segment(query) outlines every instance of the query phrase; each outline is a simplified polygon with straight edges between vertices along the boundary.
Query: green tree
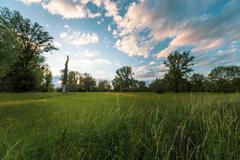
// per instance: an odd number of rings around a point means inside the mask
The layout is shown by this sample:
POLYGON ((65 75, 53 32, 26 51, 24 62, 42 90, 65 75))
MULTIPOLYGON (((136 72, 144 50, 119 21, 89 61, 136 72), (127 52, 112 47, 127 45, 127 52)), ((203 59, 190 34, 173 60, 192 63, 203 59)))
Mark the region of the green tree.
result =
POLYGON ((54 87, 52 83, 52 73, 47 67, 44 72, 44 80, 43 87, 44 85, 43 90, 44 91, 45 91, 49 92, 54 91, 54 87))
POLYGON ((97 87, 99 92, 100 90, 101 92, 109 90, 109 82, 106 80, 100 80, 97 87))
MULTIPOLYGON (((13 32, 5 30, 1 28, 0 28, 0 64, 0 78, 5 76, 10 70, 11 68, 17 60, 18 56, 18 52, 21 50, 19 42, 17 40, 17 35, 13 32)), ((1 27, 1 24, 0 26, 1 27)))
POLYGON ((224 79, 228 81, 232 80, 232 79, 240 77, 240 67, 238 66, 231 65, 229 66, 218 66, 213 69, 209 74, 209 77, 213 80, 224 79))
POLYGON ((132 72, 132 68, 128 66, 123 66, 125 67, 122 67, 118 69, 117 69, 115 78, 114 78, 112 82, 115 90, 119 90, 121 91, 129 89, 133 83, 134 79, 133 77, 134 73, 132 72))
POLYGON ((115 91, 118 91, 123 90, 123 82, 119 77, 115 76, 116 77, 112 80, 112 84, 113 86, 115 91))
POLYGON ((205 77, 203 75, 195 73, 196 74, 194 74, 190 77, 191 85, 191 91, 196 92, 201 92, 205 90, 204 87, 204 83, 205 77))
POLYGON ((62 87, 62 91, 63 93, 67 92, 68 78, 68 68, 69 56, 67 56, 67 59, 65 63, 65 68, 61 71, 62 75, 61 74, 62 87))
POLYGON ((193 66, 192 60, 193 62, 194 58, 193 56, 190 56, 190 52, 186 51, 181 52, 177 51, 174 51, 168 56, 166 61, 164 61, 164 63, 169 69, 168 73, 165 76, 165 80, 166 78, 169 82, 172 87, 173 85, 173 88, 175 92, 179 92, 182 84, 185 84, 182 82, 185 82, 184 78, 186 78, 191 71, 193 71, 191 67, 193 66))
MULTIPOLYGON (((0 8, 0 29, 5 32, 12 33, 16 35, 16 39, 13 43, 17 40, 20 45, 20 49, 17 52, 16 58, 13 63, 9 63, 10 69, 1 80, 1 84, 6 91, 30 91, 37 90, 41 84, 43 80, 43 76, 45 65, 45 59, 43 55, 44 52, 49 52, 56 49, 53 44, 53 38, 49 34, 49 33, 44 31, 42 26, 37 23, 33 23, 28 19, 22 17, 20 13, 16 11, 11 12, 8 8, 0 8)), ((15 51, 10 54, 15 55, 15 51)), ((7 41, 9 40, 3 39, 7 41)))
POLYGON ((145 91, 147 87, 146 86, 146 82, 144 81, 138 81, 138 89, 141 91, 145 91))
POLYGON ((149 84, 149 88, 153 91, 159 93, 160 93, 164 92, 164 84, 162 83, 164 83, 162 79, 158 78, 157 78, 149 84))
POLYGON ((96 80, 88 73, 84 73, 80 80, 83 85, 83 89, 88 92, 93 91, 95 89, 96 85, 96 80))
POLYGON ((69 91, 74 92, 79 91, 79 85, 80 73, 76 71, 70 71, 68 74, 68 87, 67 87, 69 91))
POLYGON ((213 80, 212 82, 209 78, 205 78, 205 80, 203 82, 203 87, 205 92, 215 92, 216 90, 215 86, 214 85, 213 80))
POLYGON ((233 91, 240 92, 240 77, 237 77, 232 79, 232 83, 233 91))
POLYGON ((236 79, 240 78, 240 68, 239 66, 235 66, 231 65, 229 66, 219 66, 214 68, 209 74, 209 78, 213 83, 215 87, 215 91, 226 92, 238 91, 237 90, 235 85, 237 85, 236 80, 236 79))

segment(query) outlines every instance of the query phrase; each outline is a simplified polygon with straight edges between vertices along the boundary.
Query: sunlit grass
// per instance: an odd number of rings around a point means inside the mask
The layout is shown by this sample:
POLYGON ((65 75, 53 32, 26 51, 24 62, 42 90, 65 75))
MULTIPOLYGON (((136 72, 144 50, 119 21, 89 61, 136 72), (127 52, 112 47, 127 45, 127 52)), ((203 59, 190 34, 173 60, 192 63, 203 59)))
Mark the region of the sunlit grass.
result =
POLYGON ((49 94, 37 93, 24 93, 22 94, 0 94, 0 159, 113 159, 219 159, 240 159, 240 94, 210 94, 206 93, 202 94, 176 94, 130 93, 70 93, 66 94, 56 93, 49 94))

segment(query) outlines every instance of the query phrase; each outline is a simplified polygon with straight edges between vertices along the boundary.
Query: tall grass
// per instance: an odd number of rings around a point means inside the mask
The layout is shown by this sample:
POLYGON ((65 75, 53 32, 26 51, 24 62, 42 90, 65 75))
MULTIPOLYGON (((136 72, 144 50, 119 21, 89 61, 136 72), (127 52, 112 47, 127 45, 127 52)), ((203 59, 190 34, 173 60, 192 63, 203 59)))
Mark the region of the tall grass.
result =
POLYGON ((196 159, 240 159, 240 94, 164 94, 142 93, 79 93, 63 95, 54 93, 55 94, 0 94, 0 158, 3 159, 69 159, 130 159, 196 159))

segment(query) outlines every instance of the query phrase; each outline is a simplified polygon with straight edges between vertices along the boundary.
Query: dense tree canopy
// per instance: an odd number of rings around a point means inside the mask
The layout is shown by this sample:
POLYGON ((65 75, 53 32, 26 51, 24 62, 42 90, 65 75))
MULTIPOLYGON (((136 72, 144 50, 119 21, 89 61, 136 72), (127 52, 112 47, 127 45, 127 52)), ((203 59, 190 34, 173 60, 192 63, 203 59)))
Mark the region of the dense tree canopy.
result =
MULTIPOLYGON (((88 92, 92 91, 96 91, 96 80, 88 73, 82 73, 84 74, 77 72, 79 71, 68 71, 66 75, 62 69, 61 74, 61 78, 62 84, 63 84, 63 81, 66 80, 66 82, 64 82, 65 86, 67 90, 67 91, 72 92, 84 91, 88 92), (67 76, 66 77, 66 78, 63 77, 67 76)), ((62 85, 62 86, 61 90, 63 90, 64 85, 62 85)))
POLYGON ((84 91, 88 91, 86 92, 93 91, 95 88, 96 84, 96 80, 88 73, 84 73, 83 76, 80 77, 80 82, 82 82, 82 84, 84 91))
POLYGON ((4 29, 2 28, 0 28, 0 64, 0 78, 5 76, 10 70, 11 68, 17 60, 18 58, 18 52, 21 51, 21 48, 19 43, 17 39, 17 37, 15 33, 4 29))
POLYGON ((128 66, 124 66, 116 70, 116 75, 112 82, 115 89, 115 90, 119 90, 121 91, 129 89, 133 83, 134 80, 133 75, 134 75, 132 71, 132 68, 128 66))
POLYGON ((177 92, 179 92, 181 87, 184 87, 182 86, 181 86, 185 80, 184 80, 192 70, 193 63, 191 62, 195 59, 194 58, 193 56, 190 56, 190 52, 186 51, 182 52, 175 51, 171 53, 164 62, 164 63, 169 69, 168 73, 165 76, 165 77, 170 84, 170 86, 174 87, 174 91, 177 92))
POLYGON ((165 91, 164 88, 164 83, 162 79, 158 78, 156 78, 156 79, 152 81, 149 85, 149 88, 153 91, 158 92, 156 93, 161 93, 165 91))
POLYGON ((79 91, 79 82, 81 74, 79 72, 75 71, 70 71, 68 74, 68 87, 67 87, 69 91, 70 91, 74 92, 79 91))
POLYGON ((110 86, 109 82, 106 80, 100 80, 98 83, 98 87, 97 85, 98 91, 109 91, 111 87, 110 86))
POLYGON ((191 91, 195 92, 204 91, 204 82, 205 78, 204 76, 200 74, 195 73, 190 77, 191 87, 191 91))
POLYGON ((50 51, 56 49, 53 44, 53 39, 48 32, 44 31, 43 27, 37 23, 33 23, 28 19, 22 17, 20 13, 16 11, 11 12, 8 8, 0 8, 0 25, 1 33, 3 33, 0 37, 1 45, 7 44, 5 45, 11 49, 7 50, 3 48, 4 49, 0 52, 4 52, 3 56, 7 54, 14 58, 6 62, 7 64, 3 66, 11 66, 9 67, 4 67, 4 70, 1 70, 1 72, 5 72, 3 77, 1 79, 1 89, 7 91, 31 91, 36 90, 40 87, 43 82, 43 74, 46 67, 44 63, 45 59, 42 53, 50 51))
POLYGON ((234 66, 230 65, 232 66, 218 66, 213 69, 209 74, 209 79, 214 87, 215 88, 214 91, 229 92, 235 91, 239 91, 240 77, 240 67, 238 66, 234 66))

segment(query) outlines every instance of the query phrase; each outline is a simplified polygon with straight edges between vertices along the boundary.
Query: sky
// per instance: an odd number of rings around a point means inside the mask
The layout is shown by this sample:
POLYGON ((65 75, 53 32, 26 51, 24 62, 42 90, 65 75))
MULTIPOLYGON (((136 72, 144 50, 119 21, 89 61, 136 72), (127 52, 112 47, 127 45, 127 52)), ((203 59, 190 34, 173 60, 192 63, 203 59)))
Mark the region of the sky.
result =
POLYGON ((163 63, 166 58, 172 51, 177 50, 181 51, 188 50, 195 57, 193 70, 195 72, 207 75, 211 69, 218 65, 240 65, 240 0, 138 0, 0 0, 0 7, 7 7, 12 10, 17 10, 25 17, 40 24, 54 39, 54 45, 60 49, 51 53, 45 53, 47 63, 52 71, 54 76, 60 75, 60 70, 64 68, 65 59, 67 54, 70 58, 69 65, 69 69, 75 71, 91 73, 94 78, 101 79, 105 79, 110 80, 114 78, 116 69, 127 65, 132 67, 136 78, 140 80, 151 80, 157 77, 162 77, 167 70, 163 63))

